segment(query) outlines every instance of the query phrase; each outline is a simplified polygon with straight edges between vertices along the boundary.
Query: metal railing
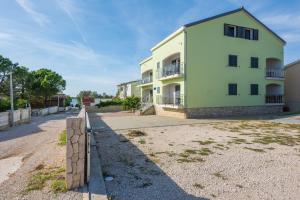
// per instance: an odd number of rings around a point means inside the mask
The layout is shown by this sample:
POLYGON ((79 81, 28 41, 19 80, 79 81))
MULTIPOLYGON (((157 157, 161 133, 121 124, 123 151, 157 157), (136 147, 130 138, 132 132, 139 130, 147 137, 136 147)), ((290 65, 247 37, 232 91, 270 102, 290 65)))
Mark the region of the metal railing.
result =
POLYGON ((271 78, 282 78, 284 77, 284 73, 282 69, 277 69, 267 68, 266 71, 266 77, 271 78))
POLYGON ((283 102, 283 95, 266 95, 265 100, 267 105, 268 104, 282 104, 283 102))
POLYGON ((156 100, 157 104, 163 105, 174 106, 183 106, 184 104, 184 95, 180 94, 173 96, 156 96, 156 100))
POLYGON ((149 76, 144 78, 140 80, 139 79, 139 84, 142 85, 142 84, 151 83, 153 80, 152 76, 149 76))
POLYGON ((144 103, 153 103, 153 97, 151 96, 144 96, 143 98, 142 96, 141 102, 144 103))
POLYGON ((179 63, 177 64, 173 64, 165 65, 158 71, 157 72, 157 77, 158 79, 174 75, 183 75, 184 73, 184 65, 183 63, 179 63))

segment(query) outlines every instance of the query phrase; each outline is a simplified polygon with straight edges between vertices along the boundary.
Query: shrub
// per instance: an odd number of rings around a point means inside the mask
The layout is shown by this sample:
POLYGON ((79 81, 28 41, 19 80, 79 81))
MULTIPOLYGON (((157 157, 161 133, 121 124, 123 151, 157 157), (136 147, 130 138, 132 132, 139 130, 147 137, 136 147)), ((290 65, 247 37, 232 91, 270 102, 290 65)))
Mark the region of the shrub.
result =
POLYGON ((4 98, 0 98, 0 112, 2 112, 6 111, 10 109, 10 103, 9 98, 5 97, 4 98))
POLYGON ((125 109, 132 109, 130 110, 138 109, 140 105, 140 98, 138 97, 132 96, 134 97, 127 97, 124 101, 123 106, 124 104, 125 109))
POLYGON ((18 99, 16 102, 16 107, 19 108, 26 108, 27 102, 27 100, 23 99, 18 99))
POLYGON ((115 98, 109 101, 103 101, 102 103, 102 101, 98 104, 95 105, 98 107, 104 107, 114 105, 123 105, 123 100, 119 98, 115 98))

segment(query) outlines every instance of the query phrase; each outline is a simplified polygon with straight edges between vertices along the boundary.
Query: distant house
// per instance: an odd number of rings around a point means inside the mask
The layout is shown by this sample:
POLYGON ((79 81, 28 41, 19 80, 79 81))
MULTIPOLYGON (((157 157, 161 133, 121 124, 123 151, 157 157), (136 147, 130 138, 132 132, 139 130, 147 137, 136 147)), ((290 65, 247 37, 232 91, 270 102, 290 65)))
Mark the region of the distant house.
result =
POLYGON ((120 99, 125 99, 126 97, 135 96, 140 97, 140 88, 138 86, 139 82, 137 81, 131 81, 129 82, 122 83, 118 85, 117 86, 118 91, 117 93, 117 97, 122 98, 120 99))
POLYGON ((289 108, 291 112, 299 112, 300 110, 300 60, 295 61, 285 66, 284 70, 285 74, 285 99, 286 103, 289 108))

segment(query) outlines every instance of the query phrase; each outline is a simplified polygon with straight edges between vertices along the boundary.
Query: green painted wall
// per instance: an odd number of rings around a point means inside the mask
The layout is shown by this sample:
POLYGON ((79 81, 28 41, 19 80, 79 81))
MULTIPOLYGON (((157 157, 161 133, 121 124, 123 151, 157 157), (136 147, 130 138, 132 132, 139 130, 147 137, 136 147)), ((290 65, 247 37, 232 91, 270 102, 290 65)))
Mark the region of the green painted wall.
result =
POLYGON ((277 38, 258 23, 247 15, 244 11, 240 12, 209 21, 190 27, 186 29, 187 44, 186 61, 186 107, 190 108, 203 107, 246 106, 265 105, 265 89, 267 83, 277 83, 283 85, 283 81, 278 81, 266 80, 265 76, 266 58, 271 57, 280 59, 283 64, 283 43, 277 38), (259 39, 258 41, 235 38, 224 36, 224 23, 259 29, 259 39), (228 83, 238 83, 238 96, 228 96, 228 83), (238 67, 228 67, 228 54, 238 55, 238 67), (259 84, 259 96, 250 96, 250 84, 259 84), (259 69, 250 68, 250 57, 259 57, 259 69))
MULTIPOLYGON (((160 62, 160 66, 162 69, 162 63, 165 58, 176 53, 180 53, 180 59, 184 64, 184 32, 181 32, 173 37, 171 40, 165 43, 161 46, 158 48, 153 50, 152 53, 152 59, 148 60, 148 61, 143 63, 140 65, 141 69, 141 74, 146 71, 152 68, 153 72, 153 88, 161 87, 160 88, 160 94, 157 93, 157 89, 153 91, 153 103, 157 105, 157 96, 161 96, 163 93, 163 86, 173 83, 177 83, 181 85, 181 93, 184 94, 184 78, 177 78, 169 80, 161 81, 157 79, 157 69, 156 71, 157 66, 157 62, 160 62)), ((141 89, 143 88, 142 86, 141 89)))

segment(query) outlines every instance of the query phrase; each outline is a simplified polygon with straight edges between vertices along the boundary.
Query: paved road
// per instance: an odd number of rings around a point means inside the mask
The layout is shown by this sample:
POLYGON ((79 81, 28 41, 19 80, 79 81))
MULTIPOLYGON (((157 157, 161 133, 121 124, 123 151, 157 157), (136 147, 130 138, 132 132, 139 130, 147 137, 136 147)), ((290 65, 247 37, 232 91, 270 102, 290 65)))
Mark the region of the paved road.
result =
MULTIPOLYGON (((10 173, 17 171, 10 175, 9 178, 0 184, 0 199, 82 199, 82 194, 80 193, 71 191, 64 194, 57 195, 57 196, 50 192, 40 191, 35 191, 28 194, 24 194, 24 190, 31 172, 40 164, 55 166, 65 166, 65 147, 61 147, 57 145, 59 133, 66 128, 65 119, 71 114, 56 114, 43 117, 33 117, 31 123, 14 127, 0 133, 0 165, 7 169, 8 167, 10 173), (7 164, 4 166, 4 162, 7 164)), ((0 174, 4 174, 3 170, 0 174)))

